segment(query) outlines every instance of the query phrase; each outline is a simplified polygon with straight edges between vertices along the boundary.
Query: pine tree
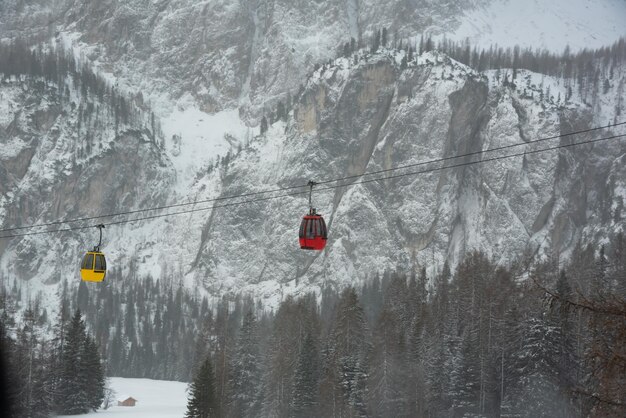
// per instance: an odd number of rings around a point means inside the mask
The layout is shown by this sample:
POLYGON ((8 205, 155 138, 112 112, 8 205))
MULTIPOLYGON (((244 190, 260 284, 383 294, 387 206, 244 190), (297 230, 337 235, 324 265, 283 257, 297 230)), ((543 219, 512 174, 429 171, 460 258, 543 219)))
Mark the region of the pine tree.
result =
MULTIPOLYGON (((122 322, 118 320, 114 335, 109 344, 108 353, 109 357, 108 368, 109 372, 115 375, 121 375, 125 358, 125 350, 123 345, 122 332, 122 322)), ((162 338, 165 338, 166 334, 162 333, 162 338)), ((162 346, 158 344, 157 349, 160 349, 162 346)), ((154 377, 165 377, 157 375, 154 377)))
POLYGON ((403 70, 407 68, 407 58, 406 54, 402 57, 401 62, 400 69, 403 70))
MULTIPOLYGON (((296 384, 296 370, 300 359, 307 334, 311 334, 314 340, 319 333, 317 303, 314 298, 305 298, 296 302, 292 297, 287 297, 285 301, 281 304, 273 322, 272 332, 268 342, 266 359, 267 369, 263 379, 263 415, 270 416, 289 416, 293 415, 294 402, 293 397, 296 384)), ((326 310, 326 303, 333 303, 323 296, 322 301, 322 309, 326 310)))
POLYGON ((0 411, 7 417, 20 416, 22 412, 19 407, 19 389, 21 386, 21 377, 16 369, 16 363, 14 357, 14 352, 15 343, 9 336, 7 327, 8 315, 4 308, 0 317, 0 366, 4 372, 0 376, 0 395, 2 403, 0 411))
POLYGON ((381 32, 380 30, 376 30, 373 36, 372 40, 371 53, 376 53, 378 50, 380 45, 381 39, 381 32))
POLYGON ((613 276, 616 281, 616 293, 626 300, 626 239, 623 233, 619 232, 613 240, 613 257, 614 261, 613 276))
POLYGON ((86 375, 87 385, 87 394, 89 406, 93 411, 99 409, 103 402, 105 391, 105 378, 100 356, 98 351, 98 347, 93 338, 86 336, 84 341, 82 363, 83 361, 83 371, 86 375))
POLYGON ((519 411, 525 410, 532 417, 572 417, 572 411, 567 397, 559 386, 559 364, 562 336, 560 327, 538 318, 530 318, 523 322, 521 344, 516 352, 513 367, 517 370, 518 378, 515 386, 509 389, 509 393, 519 411))
POLYGON ((85 282, 81 280, 78 288, 77 297, 77 308, 83 312, 87 311, 89 299, 89 290, 85 282))
POLYGON ((69 319, 69 303, 67 299, 67 283, 64 281, 58 317, 53 329, 52 347, 49 361, 50 369, 49 374, 50 392, 53 397, 52 403, 56 409, 60 403, 59 393, 61 392, 60 387, 62 382, 63 364, 63 355, 69 319))
MULTIPOLYGON (((560 328, 560 339, 559 343, 560 347, 559 364, 559 384, 565 390, 570 390, 574 383, 574 377, 576 374, 577 362, 574 357, 575 352, 574 343, 572 339, 573 331, 573 326, 569 317, 569 312, 565 306, 561 306, 556 315, 555 322, 560 328)), ((564 270, 562 270, 557 281, 556 292, 559 297, 565 300, 571 300, 572 296, 572 291, 569 284, 569 280, 564 270)))
POLYGON ((215 335, 216 333, 214 362, 216 382, 216 392, 219 403, 218 408, 222 414, 227 415, 228 403, 228 389, 229 384, 228 380, 231 374, 231 366, 233 354, 233 339, 228 326, 229 320, 229 301, 222 301, 218 304, 215 323, 215 335))
POLYGON ((16 407, 17 411, 26 416, 30 414, 31 410, 31 400, 32 394, 30 381, 30 377, 32 368, 32 364, 29 347, 27 330, 26 326, 16 329, 16 338, 11 359, 14 365, 14 378, 13 383, 15 386, 15 393, 16 407))
POLYGON ((476 330, 472 330, 468 329, 461 337, 461 343, 456 354, 454 367, 452 373, 452 384, 453 408, 455 417, 479 412, 479 356, 477 351, 478 343, 478 336, 476 330))
POLYGON ((337 367, 336 351, 331 341, 327 339, 324 344, 323 348, 321 352, 322 365, 320 381, 320 401, 319 416, 337 416, 338 412, 341 408, 342 394, 342 390, 339 384, 339 379, 337 367))
POLYGON ((305 418, 309 417, 313 418, 318 416, 319 390, 319 371, 321 367, 315 339, 309 331, 306 336, 301 347, 294 379, 294 384, 292 406, 293 416, 305 418))
POLYGON ((231 413, 240 417, 253 417, 258 411, 259 406, 260 378, 260 356, 258 344, 257 323, 253 313, 249 311, 245 316, 239 334, 235 355, 233 360, 232 371, 230 382, 231 404, 231 413))
POLYGON ((62 366, 61 383, 58 390, 60 403, 59 407, 61 413, 71 415, 87 413, 91 406, 89 400, 87 388, 88 380, 82 368, 83 362, 84 347, 86 335, 85 325, 82 319, 80 310, 77 309, 70 323, 62 356, 62 366))
MULTIPOLYGON (((29 417, 40 416, 35 408, 35 404, 41 394, 36 392, 42 389, 43 383, 43 364, 38 361, 37 352, 37 347, 39 344, 39 339, 35 327, 36 320, 33 306, 30 303, 24 314, 24 326, 17 332, 16 357, 22 359, 17 362, 18 371, 23 378, 21 379, 22 385, 20 389, 21 396, 20 397, 21 408, 24 412, 24 415, 29 417)), ((44 407, 43 414, 49 406, 39 404, 44 407)))
POLYGON ((34 397, 32 400, 32 418, 48 418, 52 412, 53 406, 52 388, 49 370, 50 365, 46 349, 46 342, 41 340, 38 357, 36 363, 36 367, 33 379, 33 389, 34 397))
POLYGON ((347 42, 346 42, 343 47, 343 57, 349 57, 351 52, 350 49, 350 44, 347 42))
POLYGON ((451 275, 448 263, 446 262, 441 273, 436 277, 435 288, 435 293, 431 307, 434 324, 433 326, 434 330, 430 340, 431 344, 427 347, 429 360, 427 364, 426 377, 429 389, 428 398, 428 408, 433 411, 443 411, 448 409, 450 405, 448 393, 446 389, 450 387, 451 363, 450 352, 451 340, 450 336, 451 332, 449 298, 449 283, 451 275))
POLYGON ((342 389, 347 416, 367 416, 367 410, 366 401, 368 397, 367 385, 368 371, 367 359, 370 353, 371 341, 363 309, 360 304, 354 288, 344 290, 339 301, 333 334, 333 340, 336 359, 335 370, 335 375, 339 377, 339 385, 342 389))
POLYGON ((390 310, 390 304, 386 304, 377 322, 374 332, 374 341, 372 359, 370 363, 371 373, 369 377, 369 397, 371 409, 375 416, 406 416, 407 412, 408 388, 407 381, 409 376, 405 352, 404 336, 401 327, 401 320, 390 310))
POLYGON ((135 320, 136 322, 135 308, 136 304, 133 296, 133 292, 129 292, 128 298, 126 303, 125 320, 124 324, 125 328, 125 332, 127 337, 131 343, 136 342, 136 331, 135 320))
POLYGON ((422 51, 427 52, 432 51, 434 48, 432 38, 429 36, 426 41, 425 45, 424 46, 424 50, 422 51))
POLYGON ((287 117, 287 113, 285 109, 285 107, 282 101, 279 101, 277 107, 276 116, 277 120, 279 120, 286 121, 287 117))
POLYGON ((201 365, 192 382, 189 387, 189 396, 185 418, 212 418, 221 416, 220 414, 219 403, 215 391, 215 378, 210 358, 208 354, 201 365))
POLYGON ((519 408, 517 402, 519 398, 518 394, 519 390, 518 383, 521 377, 522 370, 518 368, 518 356, 520 348, 522 345, 525 332, 525 320, 524 322, 515 303, 504 313, 504 326, 501 330, 502 338, 500 342, 499 352, 500 372, 500 409, 502 413, 515 414, 519 408))
POLYGON ((61 413, 71 415, 85 413, 91 410, 98 410, 104 398, 105 380, 98 348, 93 338, 87 335, 85 325, 80 310, 77 309, 69 325, 61 355, 60 370, 59 374, 60 378, 56 390, 58 395, 57 402, 57 407, 61 413))

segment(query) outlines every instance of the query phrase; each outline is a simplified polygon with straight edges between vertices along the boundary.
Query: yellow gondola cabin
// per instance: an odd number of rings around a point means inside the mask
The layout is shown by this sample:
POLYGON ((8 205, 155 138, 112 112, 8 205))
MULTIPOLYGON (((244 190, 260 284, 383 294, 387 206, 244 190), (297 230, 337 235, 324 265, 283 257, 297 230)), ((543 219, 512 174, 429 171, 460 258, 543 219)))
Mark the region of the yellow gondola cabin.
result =
POLYGON ((82 263, 81 268, 81 276, 83 281, 92 282, 101 282, 104 280, 106 273, 106 262, 105 257, 103 253, 94 251, 89 251, 85 256, 82 263))
POLYGON ((102 240, 102 230, 105 225, 98 225, 100 233, 100 237, 98 245, 94 247, 93 251, 88 251, 84 257, 81 266, 81 277, 83 281, 90 282, 102 282, 106 275, 106 262, 105 255, 100 251, 100 247, 102 240))

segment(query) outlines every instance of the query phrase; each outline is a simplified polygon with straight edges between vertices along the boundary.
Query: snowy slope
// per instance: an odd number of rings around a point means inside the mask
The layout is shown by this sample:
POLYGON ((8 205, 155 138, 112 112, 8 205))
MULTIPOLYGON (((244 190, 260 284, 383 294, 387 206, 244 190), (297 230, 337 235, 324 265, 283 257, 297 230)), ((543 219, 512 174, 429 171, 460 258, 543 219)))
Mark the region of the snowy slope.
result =
POLYGON ((626 2, 619 0, 495 0, 486 5, 466 12, 460 19, 460 26, 451 33, 446 34, 449 38, 461 41, 469 38, 472 45, 487 49, 496 44, 502 47, 511 47, 518 45, 522 47, 541 48, 559 52, 569 45, 572 51, 599 48, 610 44, 622 36, 626 35, 626 2))
MULTIPOLYGON (((27 29, 74 49, 77 59, 95 63, 99 72, 123 91, 142 92, 142 105, 161 119, 165 145, 153 144, 142 127, 117 138, 111 113, 99 112, 92 130, 97 133, 90 158, 78 158, 85 135, 76 132, 80 109, 55 106, 53 96, 30 98, 27 86, 7 83, 0 87, 0 141, 0 167, 11 181, 0 183, 0 222, 10 225, 212 199, 372 171, 593 126, 617 120, 624 83, 624 67, 599 74, 599 93, 592 95, 593 80, 585 81, 583 98, 575 81, 520 71, 516 92, 502 85, 502 75, 493 70, 482 75, 437 53, 423 54, 404 71, 399 67, 403 53, 384 50, 374 56, 367 53, 370 34, 383 25, 413 39, 422 32, 445 33, 464 15, 494 22, 528 12, 528 18, 500 27, 478 28, 478 34, 509 37, 503 30, 517 26, 519 33, 536 33, 528 25, 543 24, 543 16, 575 23, 578 35, 586 33, 585 24, 607 29, 597 42, 610 43, 622 30, 611 23, 626 11, 625 3, 613 1, 586 3, 557 8, 538 2, 528 9, 495 1, 473 13, 468 7, 488 4, 482 1, 431 2, 422 10, 410 2, 340 1, 300 2, 281 1, 240 3, 223 0, 201 3, 184 0, 161 4, 130 0, 99 9, 96 1, 78 9, 65 0, 49 3, 39 0, 24 8, 9 0, 0 11, 0 37, 8 38, 27 29), (260 117, 275 114, 277 100, 293 102, 288 117, 271 125, 266 135, 258 135, 260 117), (356 58, 331 60, 344 41, 361 32, 364 45, 356 58), (40 24, 49 13, 62 15, 54 34, 40 24), (103 201, 89 199, 94 190, 107 191, 103 201), (566 105, 563 100, 572 82, 573 95, 566 105), (327 63, 312 73, 312 64, 327 63), (611 14, 608 25, 597 23, 611 14)), ((426 175, 402 182, 391 180, 316 193, 316 205, 328 218, 332 234, 327 250, 320 254, 304 253, 297 247, 297 227, 307 203, 304 195, 215 210, 209 202, 192 206, 202 211, 106 228, 103 247, 111 267, 120 267, 123 274, 178 280, 216 295, 245 291, 275 306, 285 294, 320 290, 323 285, 346 286, 377 270, 426 265, 435 271, 446 258, 456 263, 465 251, 478 247, 504 265, 530 248, 544 255, 556 247, 565 253, 577 240, 594 241, 621 227, 613 217, 626 190, 621 145, 579 152, 555 152, 529 158, 525 166, 518 159, 487 167, 426 175), (573 180, 584 173, 588 179, 582 184, 573 180)), ((0 242, 0 274, 13 280, 26 280, 34 293, 65 279, 77 284, 77 264, 85 248, 93 245, 94 231, 84 230, 63 237, 39 236, 0 242)), ((564 29, 556 28, 545 39, 565 40, 564 29)), ((456 35, 460 40, 469 33, 461 26, 456 35)))
POLYGON ((179 0, 171 2, 147 2, 140 0, 107 3, 106 7, 99 7, 100 2, 88 2, 84 7, 70 0, 34 1, 27 5, 15 0, 6 0, 0 10, 0 39, 10 39, 25 33, 47 39, 53 37, 64 44, 73 46, 84 59, 94 63, 120 85, 142 92, 160 116, 166 116, 164 109, 194 101, 198 109, 208 113, 240 107, 246 123, 256 125, 263 114, 278 101, 294 94, 313 65, 333 59, 351 37, 367 46, 376 30, 388 28, 389 41, 404 39, 418 40, 423 33, 460 40, 467 38, 487 48, 492 44, 546 47, 561 52, 567 43, 575 50, 585 47, 592 48, 610 44, 623 35, 626 4, 620 0, 453 0, 431 1, 323 0, 312 2, 298 2, 278 0, 240 2, 233 0, 202 2, 179 0))
POLYGON ((87 60, 98 63, 98 68, 113 75, 120 84, 141 91, 152 103, 161 102, 166 98, 177 104, 191 96, 202 111, 213 112, 238 106, 251 107, 249 116, 257 124, 263 111, 280 99, 297 90, 303 79, 315 64, 333 59, 344 43, 353 38, 367 44, 375 31, 386 25, 390 33, 405 38, 418 34, 435 24, 443 32, 454 27, 463 10, 488 0, 448 0, 433 2, 410 2, 403 0, 384 2, 373 0, 323 0, 311 2, 294 2, 290 0, 219 0, 200 2, 193 0, 181 0, 162 2, 138 0, 107 2, 105 8, 98 2, 77 3, 71 0, 36 0, 25 5, 18 0, 5 0, 0 10, 0 39, 10 39, 24 33, 49 39, 53 33, 56 39, 72 42, 87 60))
MULTIPOLYGON (((166 418, 183 417, 186 410, 187 396, 186 392, 187 384, 180 382, 143 379, 112 377, 109 381, 109 385, 117 394, 115 400, 131 396, 137 400, 136 407, 125 407, 117 406, 117 402, 107 410, 102 409, 97 412, 78 416, 96 416, 100 418, 132 417, 137 418, 166 418)), ((58 416, 64 418, 76 417, 76 414, 71 416, 58 416)))
MULTIPOLYGON (((432 275, 447 258, 454 266, 467 250, 480 249, 503 265, 530 251, 544 256, 555 248, 566 254, 580 238, 585 242, 597 241, 624 226, 613 215, 626 191, 626 174, 619 158, 626 150, 620 141, 577 150, 553 151, 486 165, 315 192, 315 206, 327 217, 330 233, 328 248, 322 253, 302 252, 297 246, 297 227, 308 205, 304 194, 225 208, 213 208, 213 201, 192 206, 197 212, 107 227, 103 245, 110 267, 119 267, 124 275, 183 280, 187 286, 204 289, 214 296, 238 292, 251 293, 272 308, 288 293, 318 292, 322 286, 344 286, 356 283, 375 271, 426 265, 432 275)), ((105 186, 143 208, 160 202, 176 204, 304 184, 310 179, 323 180, 364 173, 514 143, 612 122, 625 69, 617 66, 607 92, 600 90, 589 106, 574 83, 572 97, 565 104, 566 80, 519 70, 516 91, 503 85, 503 72, 490 71, 482 75, 436 52, 422 54, 403 71, 399 65, 403 52, 384 50, 374 56, 363 51, 358 63, 342 57, 312 74, 286 120, 273 123, 266 134, 249 137, 234 114, 222 112, 205 118, 191 112, 179 124, 185 135, 178 151, 149 148, 163 157, 162 168, 150 167, 154 158, 122 171, 105 186), (224 133, 230 133, 231 153, 214 165, 206 165, 224 133), (132 174, 139 166, 148 170, 145 190, 130 180, 143 181, 132 174)), ((9 241, 0 254, 0 271, 4 277, 30 279, 28 287, 38 291, 41 282, 56 283, 63 277, 76 284, 79 255, 92 239, 93 231, 79 231, 60 241, 54 236, 39 236, 9 241)), ((56 218, 46 201, 57 199, 63 205, 76 205, 76 214, 89 207, 75 203, 76 194, 65 196, 54 188, 42 191, 28 207, 31 220, 56 218)), ((53 170, 55 155, 40 150, 41 162, 27 170, 20 190, 36 190, 46 166, 54 179, 62 177, 53 170)), ((3 204, 16 222, 15 198, 6 195, 3 204)), ((92 168, 102 172, 121 171, 111 160, 92 168)), ((23 194, 20 201, 30 202, 31 195, 23 194)), ((119 158, 131 149, 121 148, 119 158)))
POLYGON ((225 156, 229 151, 241 145, 252 136, 252 129, 246 126, 239 116, 237 110, 226 110, 212 114, 201 112, 197 107, 191 106, 187 108, 178 108, 171 111, 161 120, 164 134, 167 139, 166 144, 168 155, 178 173, 179 187, 185 190, 189 190, 195 175, 209 163, 215 163, 217 158, 225 156))
MULTIPOLYGON (((239 288, 272 301, 279 291, 304 292, 325 284, 348 285, 366 276, 368 272, 414 265, 440 266, 446 258, 454 264, 470 249, 481 249, 504 265, 530 250, 545 255, 555 247, 564 253, 580 239, 594 240, 620 227, 619 221, 606 220, 606 207, 614 207, 620 199, 623 174, 618 162, 625 149, 620 141, 585 149, 548 152, 465 169, 458 169, 351 187, 319 191, 315 196, 315 206, 328 217, 331 234, 327 250, 320 254, 299 252, 294 239, 298 221, 307 204, 305 195, 217 211, 204 222, 199 251, 188 275, 215 292, 239 288), (567 169, 558 169, 563 158, 569 161, 567 169), (582 186, 576 179, 585 177, 582 186)), ((503 85, 496 71, 487 73, 484 80, 472 70, 438 54, 425 54, 405 71, 398 71, 397 58, 383 53, 353 65, 350 60, 340 59, 316 72, 309 81, 288 123, 277 123, 232 161, 220 182, 224 194, 306 183, 306 179, 326 179, 364 173, 465 152, 512 144, 613 120, 615 89, 600 95, 592 111, 576 94, 564 106, 565 85, 563 80, 520 71, 517 92, 503 85)))

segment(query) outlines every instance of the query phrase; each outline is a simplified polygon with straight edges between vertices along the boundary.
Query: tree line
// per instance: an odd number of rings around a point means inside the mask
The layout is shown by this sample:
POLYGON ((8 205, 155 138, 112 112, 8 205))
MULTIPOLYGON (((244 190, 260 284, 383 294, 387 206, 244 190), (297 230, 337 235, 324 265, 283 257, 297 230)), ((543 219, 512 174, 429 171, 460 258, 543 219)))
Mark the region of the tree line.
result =
POLYGON ((17 38, 7 42, 0 42, 0 80, 5 83, 15 80, 26 83, 31 91, 42 92, 53 88, 60 103, 70 105, 73 109, 78 107, 79 114, 77 130, 77 134, 91 135, 89 123, 94 117, 96 121, 94 128, 101 131, 103 120, 98 125, 99 103, 108 107, 107 112, 113 121, 116 134, 123 129, 138 129, 148 133, 154 143, 163 147, 163 135, 160 122, 145 103, 141 93, 133 94, 121 91, 103 78, 87 63, 77 61, 74 53, 54 44, 39 43, 35 44, 26 39, 17 38), (81 132, 81 122, 87 125, 81 132))
POLYGON ((104 370, 98 347, 93 338, 87 333, 85 323, 78 309, 70 319, 67 308, 62 309, 56 322, 53 326, 52 339, 47 336, 41 320, 30 307, 25 310, 22 325, 16 325, 9 314, 3 301, 0 325, 0 351, 3 355, 4 366, 3 377, 6 381, 5 400, 2 406, 3 416, 14 417, 40 418, 48 417, 52 414, 81 414, 99 409, 104 398, 105 388, 104 370))
MULTIPOLYGON (((437 40, 422 34, 419 41, 403 39, 394 33, 393 41, 389 40, 387 28, 375 29, 371 36, 369 44, 369 52, 373 54, 377 52, 381 46, 398 51, 404 51, 409 63, 419 54, 436 50, 480 72, 492 69, 509 69, 514 70, 525 69, 542 74, 568 79, 576 79, 591 78, 601 69, 612 79, 617 66, 626 61, 626 38, 621 37, 611 45, 594 49, 585 48, 573 53, 568 45, 561 53, 553 52, 543 49, 529 47, 523 48, 518 45, 505 48, 495 44, 486 49, 482 49, 474 45, 467 39, 463 41, 455 41, 445 38, 437 40)), ((342 44, 338 51, 337 57, 349 57, 358 52, 363 46, 363 41, 352 39, 342 44)))
POLYGON ((620 234, 612 242, 610 256, 589 246, 575 248, 570 263, 562 269, 554 258, 527 269, 497 266, 481 252, 469 253, 453 274, 447 266, 431 280, 424 271, 386 273, 381 279, 377 275, 360 290, 324 291, 320 305, 314 296, 285 300, 273 317, 257 316, 249 309, 235 335, 226 335, 217 328, 203 336, 205 349, 191 385, 187 417, 251 417, 255 416, 314 417, 403 417, 532 417, 621 416, 626 412, 623 396, 626 391, 624 348, 626 341, 626 243, 620 234), (524 281, 515 275, 527 275, 524 281))
MULTIPOLYGON (((197 289, 187 290, 176 279, 175 269, 169 268, 160 280, 112 269, 103 285, 93 286, 83 283, 73 290, 61 285, 61 303, 76 311, 84 312, 86 324, 107 363, 103 365, 106 375, 190 381, 187 417, 241 417, 264 416, 297 417, 415 416, 419 417, 504 416, 539 417, 624 416, 626 386, 623 350, 626 345, 626 239, 619 233, 605 247, 575 246, 567 264, 557 256, 531 266, 521 262, 511 266, 498 266, 482 252, 470 252, 453 272, 446 264, 438 273, 429 275, 424 267, 377 274, 362 281, 363 285, 342 290, 330 287, 301 298, 286 297, 274 312, 248 296, 210 300, 197 289)), ((10 323, 21 288, 4 289, 3 329, 27 329, 15 335, 28 334, 28 325, 10 323)), ((21 336, 12 347, 13 356, 50 358, 56 350, 46 351, 41 344, 20 344, 21 336)), ((59 335, 60 321, 53 325, 35 297, 29 316, 40 328, 59 335)))

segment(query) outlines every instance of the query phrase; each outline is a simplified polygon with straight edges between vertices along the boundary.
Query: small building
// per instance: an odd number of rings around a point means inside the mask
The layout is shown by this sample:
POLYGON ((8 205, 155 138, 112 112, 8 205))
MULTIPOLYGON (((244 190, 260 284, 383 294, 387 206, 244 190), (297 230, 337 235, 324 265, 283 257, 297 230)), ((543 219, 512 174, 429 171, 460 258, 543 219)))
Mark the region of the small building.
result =
POLYGON ((118 399, 117 405, 119 406, 123 406, 134 407, 137 401, 137 400, 132 397, 126 397, 124 398, 118 399))

